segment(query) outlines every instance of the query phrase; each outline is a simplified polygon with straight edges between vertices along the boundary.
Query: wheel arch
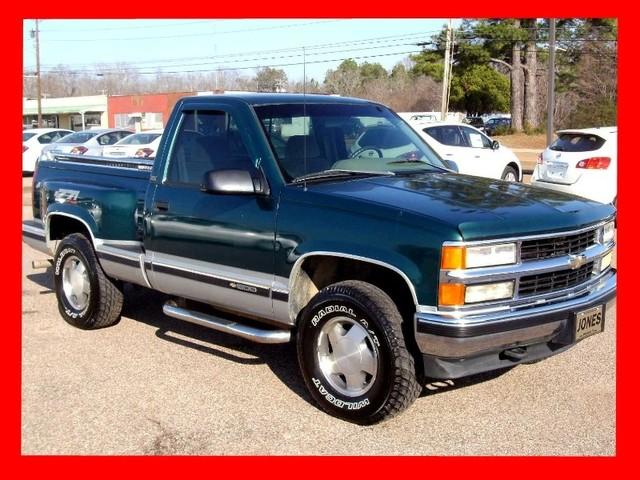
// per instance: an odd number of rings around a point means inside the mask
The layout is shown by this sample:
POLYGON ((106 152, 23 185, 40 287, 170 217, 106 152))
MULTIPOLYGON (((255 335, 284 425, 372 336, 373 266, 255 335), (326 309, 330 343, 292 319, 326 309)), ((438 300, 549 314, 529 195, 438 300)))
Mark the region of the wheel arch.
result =
POLYGON ((47 214, 45 223, 46 235, 46 243, 51 252, 55 253, 58 245, 61 240, 68 235, 74 233, 80 233, 85 235, 95 249, 96 243, 96 239, 94 235, 92 227, 88 221, 73 213, 61 211, 52 211, 47 214))
POLYGON ((344 280, 363 280, 377 286, 391 296, 403 316, 415 313, 419 304, 415 288, 410 279, 404 271, 396 266, 376 259, 338 252, 324 251, 316 251, 306 253, 298 258, 293 267, 289 279, 289 314, 291 322, 295 324, 300 313, 318 291, 332 283, 344 280))

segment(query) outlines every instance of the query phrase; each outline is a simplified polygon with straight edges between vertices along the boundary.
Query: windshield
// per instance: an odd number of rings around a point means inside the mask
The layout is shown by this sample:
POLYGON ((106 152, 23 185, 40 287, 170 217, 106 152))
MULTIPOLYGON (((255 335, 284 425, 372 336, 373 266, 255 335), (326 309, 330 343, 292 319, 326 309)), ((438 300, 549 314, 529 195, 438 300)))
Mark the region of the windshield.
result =
POLYGON ((22 137, 22 141, 24 142, 28 140, 36 135, 36 133, 28 132, 23 132, 22 137))
POLYGON ((161 133, 141 133, 139 134, 134 134, 127 137, 121 140, 118 144, 121 145, 144 145, 152 143, 156 139, 161 136, 161 133))
POLYGON ((81 131, 83 132, 76 132, 65 136, 60 139, 55 143, 84 143, 92 138, 100 132, 81 131))
POLYGON ((446 168, 437 155, 404 121, 382 106, 370 104, 287 104, 258 106, 254 107, 282 170, 288 181, 315 173, 329 171, 376 172, 425 171, 446 168))

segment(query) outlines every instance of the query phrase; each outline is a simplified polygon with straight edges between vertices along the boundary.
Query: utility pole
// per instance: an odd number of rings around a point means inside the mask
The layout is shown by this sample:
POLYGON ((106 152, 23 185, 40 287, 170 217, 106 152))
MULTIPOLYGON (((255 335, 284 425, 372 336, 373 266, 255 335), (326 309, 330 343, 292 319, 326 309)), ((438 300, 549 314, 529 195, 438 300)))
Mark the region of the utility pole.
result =
POLYGON ((548 71, 547 118, 546 135, 547 145, 551 144, 553 139, 555 100, 555 61, 556 39, 556 24, 555 19, 550 19, 549 40, 549 54, 548 71))
POLYGON ((450 77, 450 60, 451 38, 451 19, 449 19, 446 36, 446 41, 443 71, 442 93, 441 106, 441 121, 446 120, 446 116, 448 108, 448 96, 450 77))
POLYGON ((38 127, 42 127, 42 116, 41 95, 41 83, 40 60, 39 37, 39 20, 35 19, 35 30, 32 30, 31 33, 32 37, 35 37, 36 55, 36 67, 37 89, 37 119, 38 127))

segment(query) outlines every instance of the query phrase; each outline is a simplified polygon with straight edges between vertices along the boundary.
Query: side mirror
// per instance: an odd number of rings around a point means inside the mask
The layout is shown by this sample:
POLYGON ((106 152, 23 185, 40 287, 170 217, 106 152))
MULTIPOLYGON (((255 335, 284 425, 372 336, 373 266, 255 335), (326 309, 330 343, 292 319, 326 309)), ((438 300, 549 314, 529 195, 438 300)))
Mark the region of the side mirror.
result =
POLYGON ((495 140, 493 140, 491 146, 492 149, 495 150, 499 149, 500 148, 500 144, 499 141, 495 140))
POLYGON ((268 195, 268 188, 266 180, 262 177, 253 177, 249 171, 236 169, 225 169, 221 170, 212 170, 205 173, 201 190, 209 193, 250 195, 256 194, 263 195, 268 195))
POLYGON ((445 159, 441 161, 444 163, 445 167, 457 173, 459 173, 459 169, 457 164, 454 161, 445 159))

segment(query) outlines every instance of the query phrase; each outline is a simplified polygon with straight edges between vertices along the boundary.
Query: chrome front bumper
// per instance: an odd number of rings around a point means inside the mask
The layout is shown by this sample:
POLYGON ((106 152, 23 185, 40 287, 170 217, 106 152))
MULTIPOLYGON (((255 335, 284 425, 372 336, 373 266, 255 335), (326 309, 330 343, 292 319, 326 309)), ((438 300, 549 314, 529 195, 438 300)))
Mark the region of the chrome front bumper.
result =
POLYGON ((475 315, 470 312, 457 316, 448 312, 420 312, 415 315, 415 336, 417 344, 424 357, 426 374, 438 378, 453 378, 512 365, 514 361, 501 359, 501 354, 506 350, 518 347, 526 347, 530 352, 521 361, 531 361, 551 355, 567 348, 574 343, 574 321, 575 313, 597 305, 605 305, 605 312, 615 300, 617 275, 615 269, 611 269, 585 294, 564 300, 532 307, 482 313, 475 315))

